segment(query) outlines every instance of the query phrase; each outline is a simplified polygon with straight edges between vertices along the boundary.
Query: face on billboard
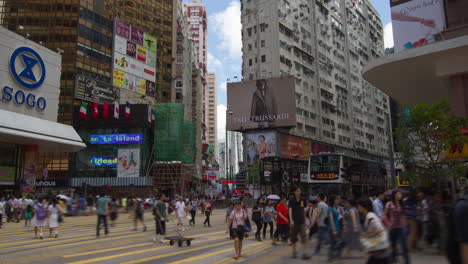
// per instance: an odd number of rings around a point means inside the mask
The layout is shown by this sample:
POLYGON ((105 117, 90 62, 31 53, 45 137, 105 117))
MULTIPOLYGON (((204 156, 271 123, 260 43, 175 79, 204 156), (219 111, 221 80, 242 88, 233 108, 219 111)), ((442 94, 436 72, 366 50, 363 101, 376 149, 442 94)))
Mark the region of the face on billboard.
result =
POLYGON ((255 161, 263 159, 267 157, 272 157, 276 156, 277 152, 277 141, 276 132, 268 131, 261 132, 256 132, 244 133, 244 137, 246 141, 246 147, 248 162, 250 164, 254 163, 255 161))
POLYGON ((231 113, 227 117, 227 124, 228 130, 242 131, 250 129, 284 127, 292 127, 296 126, 295 86, 293 77, 276 78, 264 79, 234 83, 229 83, 227 88, 228 92, 228 108, 231 113))
POLYGON ((435 41, 439 39, 439 34, 445 27, 444 0, 390 0, 391 9, 392 25, 393 31, 395 52, 397 52, 405 49, 418 47, 435 41))

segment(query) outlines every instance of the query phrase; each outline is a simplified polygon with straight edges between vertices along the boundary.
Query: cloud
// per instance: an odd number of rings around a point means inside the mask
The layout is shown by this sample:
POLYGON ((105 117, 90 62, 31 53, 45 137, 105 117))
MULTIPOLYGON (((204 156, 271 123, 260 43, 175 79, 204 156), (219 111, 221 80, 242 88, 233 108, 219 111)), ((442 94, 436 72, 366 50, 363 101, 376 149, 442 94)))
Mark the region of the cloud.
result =
POLYGON ((218 89, 222 91, 222 92, 226 92, 227 90, 227 82, 220 82, 218 89))
POLYGON ((390 48, 394 46, 393 36, 392 23, 390 22, 384 26, 384 47, 386 48, 390 48))
POLYGON ((225 105, 221 104, 217 105, 217 136, 218 142, 224 142, 225 140, 225 136, 226 116, 226 112, 227 108, 225 105))
POLYGON ((207 57, 208 63, 208 67, 210 72, 215 72, 218 70, 222 70, 223 66, 220 60, 215 56, 211 53, 209 51, 207 57))
POLYGON ((241 47, 242 49, 241 29, 242 31, 241 19, 240 2, 232 0, 229 4, 227 8, 220 12, 214 14, 209 17, 209 21, 213 24, 210 25, 217 37, 220 41, 218 45, 219 49, 226 52, 228 56, 234 58, 242 56, 241 47))

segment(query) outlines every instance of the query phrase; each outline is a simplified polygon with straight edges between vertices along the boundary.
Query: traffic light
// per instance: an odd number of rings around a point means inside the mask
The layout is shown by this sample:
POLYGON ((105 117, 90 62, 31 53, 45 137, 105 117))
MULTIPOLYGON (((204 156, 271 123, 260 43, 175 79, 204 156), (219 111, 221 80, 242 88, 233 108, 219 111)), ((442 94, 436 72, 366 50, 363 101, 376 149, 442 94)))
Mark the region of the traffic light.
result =
POLYGON ((345 167, 347 168, 343 168, 339 169, 341 170, 341 177, 346 180, 349 181, 351 181, 351 168, 349 167, 345 167))

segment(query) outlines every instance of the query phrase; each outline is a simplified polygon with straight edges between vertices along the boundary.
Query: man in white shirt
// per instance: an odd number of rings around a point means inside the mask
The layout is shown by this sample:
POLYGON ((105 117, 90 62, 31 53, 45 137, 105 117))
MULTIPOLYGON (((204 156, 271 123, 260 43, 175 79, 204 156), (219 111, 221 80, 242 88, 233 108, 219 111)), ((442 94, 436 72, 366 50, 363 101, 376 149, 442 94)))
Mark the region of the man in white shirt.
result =
POLYGON ((372 202, 373 206, 373 210, 376 215, 380 218, 382 218, 384 215, 384 203, 383 205, 384 194, 382 193, 380 193, 376 199, 372 202))
POLYGON ((178 230, 185 231, 183 227, 183 218, 185 215, 186 208, 185 203, 183 199, 183 197, 179 197, 179 201, 175 204, 176 211, 176 215, 178 220, 177 226, 178 230))

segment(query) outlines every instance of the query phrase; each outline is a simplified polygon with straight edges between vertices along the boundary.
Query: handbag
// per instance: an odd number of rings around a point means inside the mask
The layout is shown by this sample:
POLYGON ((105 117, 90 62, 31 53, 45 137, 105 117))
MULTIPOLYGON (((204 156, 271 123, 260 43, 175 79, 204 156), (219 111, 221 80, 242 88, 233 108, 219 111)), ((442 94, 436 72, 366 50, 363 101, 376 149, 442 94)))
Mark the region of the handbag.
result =
MULTIPOLYGON (((361 236, 360 241, 364 248, 366 252, 371 252, 378 251, 386 249, 390 247, 390 244, 387 230, 384 230, 371 237, 362 237, 361 236)), ((370 222, 374 220, 375 219, 371 218, 365 223, 366 230, 370 222)))

